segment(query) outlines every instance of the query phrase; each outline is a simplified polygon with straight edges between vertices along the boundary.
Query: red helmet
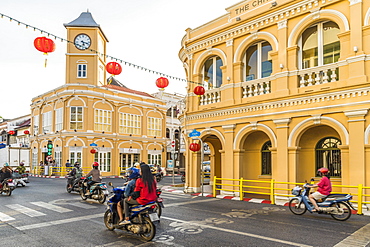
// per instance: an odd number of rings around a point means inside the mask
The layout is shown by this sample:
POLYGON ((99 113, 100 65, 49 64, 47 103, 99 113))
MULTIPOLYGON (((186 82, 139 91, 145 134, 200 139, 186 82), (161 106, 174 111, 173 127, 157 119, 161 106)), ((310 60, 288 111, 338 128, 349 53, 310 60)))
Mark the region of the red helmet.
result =
POLYGON ((327 174, 329 172, 328 168, 323 167, 319 169, 318 168, 318 172, 319 172, 323 174, 327 174))
POLYGON ((93 165, 93 167, 98 167, 99 165, 99 163, 98 162, 94 162, 93 165))

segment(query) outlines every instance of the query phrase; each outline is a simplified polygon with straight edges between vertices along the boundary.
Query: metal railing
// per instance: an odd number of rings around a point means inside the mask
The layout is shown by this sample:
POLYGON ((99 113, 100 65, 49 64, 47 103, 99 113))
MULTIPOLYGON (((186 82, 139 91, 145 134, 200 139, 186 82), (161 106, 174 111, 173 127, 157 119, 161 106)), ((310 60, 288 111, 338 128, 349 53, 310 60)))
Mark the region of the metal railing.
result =
MULTIPOLYGON (((269 196, 271 203, 275 205, 276 197, 293 197, 295 196, 290 194, 293 187, 298 185, 302 186, 305 183, 282 182, 278 182, 273 179, 264 181, 258 180, 245 180, 242 178, 238 179, 218 178, 214 175, 213 182, 213 197, 217 197, 217 191, 235 192, 239 193, 239 199, 242 201, 245 193, 252 194, 265 195, 269 196), (275 186, 279 184, 279 187, 275 186)), ((352 200, 350 201, 357 204, 357 214, 363 214, 363 208, 366 204, 370 204, 370 201, 365 201, 366 198, 370 198, 370 194, 365 194, 366 190, 370 190, 370 187, 363 186, 363 184, 360 184, 356 186, 344 185, 331 185, 335 188, 355 189, 358 191, 355 193, 347 193, 353 195, 351 196, 356 196, 357 200, 352 200)))
MULTIPOLYGON (((56 167, 48 166, 47 168, 43 166, 43 167, 38 166, 33 168, 31 173, 35 175, 57 176, 67 176, 68 174, 74 167, 56 167)), ((83 173, 84 174, 86 174, 93 168, 89 167, 82 167, 83 173)))

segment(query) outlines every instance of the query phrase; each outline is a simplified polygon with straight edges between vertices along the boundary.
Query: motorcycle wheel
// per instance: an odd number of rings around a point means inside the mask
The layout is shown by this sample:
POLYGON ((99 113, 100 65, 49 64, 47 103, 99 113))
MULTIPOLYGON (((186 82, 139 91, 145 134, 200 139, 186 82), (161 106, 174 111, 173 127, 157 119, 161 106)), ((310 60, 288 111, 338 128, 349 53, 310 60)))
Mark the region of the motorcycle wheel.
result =
POLYGON ((67 183, 66 189, 68 193, 71 193, 72 189, 71 187, 70 189, 68 184, 67 183))
POLYGON ((347 204, 343 202, 337 202, 334 206, 339 210, 343 210, 343 214, 331 214, 331 216, 335 219, 340 221, 344 221, 350 218, 351 214, 351 210, 348 204, 347 204))
POLYGON ((108 209, 108 211, 107 209, 104 215, 104 223, 108 230, 113 231, 115 228, 113 222, 113 216, 112 212, 108 209))
POLYGON ((99 190, 98 195, 99 193, 99 197, 98 201, 101 205, 102 204, 104 203, 106 199, 106 195, 104 194, 103 190, 99 190))
POLYGON ((162 212, 162 208, 158 202, 156 202, 156 209, 155 207, 154 212, 157 212, 159 219, 161 216, 162 212))
POLYGON ((155 236, 156 232, 156 228, 152 221, 147 217, 143 217, 143 224, 145 224, 146 232, 144 233, 139 234, 141 238, 142 238, 147 241, 151 241, 155 236))
POLYGON ((181 181, 184 182, 185 182, 185 176, 183 176, 185 175, 181 176, 181 181))
POLYGON ((5 191, 5 195, 10 196, 12 194, 12 190, 9 188, 5 191))
POLYGON ((300 215, 304 214, 307 210, 307 209, 303 202, 301 200, 300 202, 298 198, 292 198, 289 202, 289 208, 292 213, 296 215, 300 215))
POLYGON ((87 198, 87 196, 85 196, 85 189, 81 188, 80 193, 80 197, 81 195, 82 200, 86 200, 87 198))

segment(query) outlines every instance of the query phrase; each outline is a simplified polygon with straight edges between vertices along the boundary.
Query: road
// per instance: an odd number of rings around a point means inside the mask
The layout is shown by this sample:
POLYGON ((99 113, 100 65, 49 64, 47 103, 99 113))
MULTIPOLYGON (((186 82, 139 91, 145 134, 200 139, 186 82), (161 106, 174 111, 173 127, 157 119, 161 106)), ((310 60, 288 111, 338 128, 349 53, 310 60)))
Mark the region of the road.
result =
MULTIPOLYGON (((230 200, 194 196, 186 194, 177 194, 163 191, 162 195, 165 206, 160 223, 156 223, 157 233, 152 242, 145 243, 137 236, 120 230, 110 231, 105 228, 103 221, 103 216, 106 206, 91 200, 83 201, 77 193, 68 194, 65 190, 66 179, 31 178, 28 186, 17 188, 10 197, 4 195, 0 196, 0 226, 1 246, 30 246, 34 247, 43 246, 172 246, 178 247, 183 246, 369 246, 370 226, 370 217, 353 215, 347 222, 336 221, 327 215, 311 214, 307 213, 301 216, 293 215, 287 207, 230 200)), ((166 177, 158 186, 166 185, 172 183, 172 177, 166 177)), ((122 184, 123 179, 105 179, 105 182, 111 181, 116 185, 122 184)))

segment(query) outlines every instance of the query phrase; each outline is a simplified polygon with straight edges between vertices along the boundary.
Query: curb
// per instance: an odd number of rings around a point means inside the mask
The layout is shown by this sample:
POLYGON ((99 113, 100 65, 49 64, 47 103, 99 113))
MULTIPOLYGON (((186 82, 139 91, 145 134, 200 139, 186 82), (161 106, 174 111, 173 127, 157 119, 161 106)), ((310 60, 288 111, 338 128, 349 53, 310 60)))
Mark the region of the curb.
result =
MULTIPOLYGON (((52 176, 40 175, 36 175, 30 174, 29 176, 33 177, 48 178, 60 178, 64 179, 62 178, 67 178, 67 176, 52 176)), ((101 178, 120 178, 120 176, 104 176, 101 178)))
MULTIPOLYGON (((243 198, 243 201, 254 203, 260 203, 267 204, 271 204, 271 202, 272 201, 263 199, 247 198, 243 198)), ((162 190, 174 193, 183 194, 185 194, 183 190, 179 190, 171 189, 174 187, 170 186, 164 186, 163 185, 162 190)), ((221 195, 217 195, 216 198, 222 199, 226 199, 240 201, 240 197, 227 196, 221 195)), ((275 205, 280 206, 288 206, 288 203, 289 202, 280 200, 275 202, 275 205)), ((213 197, 213 194, 207 193, 203 193, 203 197, 213 197)), ((195 196, 202 197, 202 193, 191 193, 192 196, 195 196)), ((370 211, 363 211, 363 215, 366 216, 370 216, 370 211)), ((357 214, 357 210, 352 210, 352 214, 357 214)))

